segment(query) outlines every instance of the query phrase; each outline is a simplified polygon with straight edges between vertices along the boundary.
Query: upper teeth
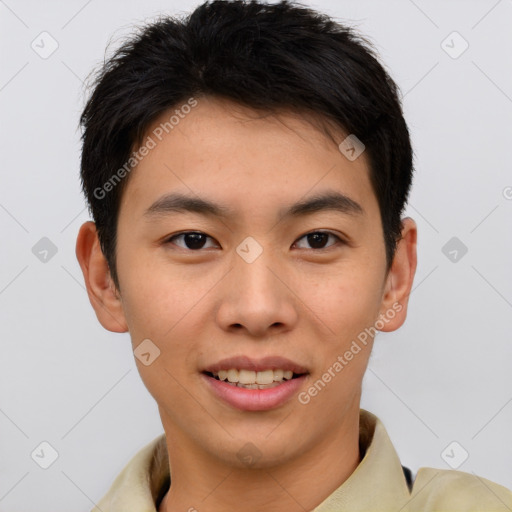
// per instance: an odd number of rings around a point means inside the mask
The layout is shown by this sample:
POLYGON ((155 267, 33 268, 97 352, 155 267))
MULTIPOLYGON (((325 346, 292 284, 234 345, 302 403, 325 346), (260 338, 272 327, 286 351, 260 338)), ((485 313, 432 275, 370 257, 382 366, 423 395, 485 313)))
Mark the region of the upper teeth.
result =
POLYGON ((288 380, 292 378, 293 374, 292 370, 273 370, 271 369, 257 372, 243 369, 242 370, 232 369, 227 370, 221 370, 218 372, 212 372, 214 376, 218 376, 220 380, 227 380, 232 383, 251 384, 270 384, 273 382, 279 382, 284 379, 288 380))

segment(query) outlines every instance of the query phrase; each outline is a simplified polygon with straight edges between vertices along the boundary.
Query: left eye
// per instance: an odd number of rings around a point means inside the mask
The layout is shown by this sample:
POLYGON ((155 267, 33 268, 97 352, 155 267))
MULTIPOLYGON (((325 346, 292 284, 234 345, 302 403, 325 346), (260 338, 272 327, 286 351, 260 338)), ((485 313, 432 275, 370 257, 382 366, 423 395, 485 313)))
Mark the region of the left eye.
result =
MULTIPOLYGON (((342 243, 342 240, 336 235, 330 232, 315 231, 317 232, 312 232, 305 235, 298 240, 300 240, 304 238, 311 244, 313 249, 322 249, 327 248, 324 246, 327 241, 329 237, 335 238, 337 243, 342 243)), ((331 244, 328 248, 335 244, 331 244)))
MULTIPOLYGON (((185 249, 194 250, 205 248, 205 243, 207 239, 213 240, 214 239, 200 232, 185 232, 173 236, 168 239, 167 242, 172 242, 175 240, 182 238, 186 247, 178 244, 175 244, 185 249)), ((336 234, 329 232, 317 231, 306 234, 299 238, 299 240, 306 239, 311 246, 309 249, 314 249, 318 250, 325 249, 325 245, 330 236, 335 239, 335 243, 326 247, 329 247, 337 243, 344 243, 336 234)), ((298 245, 297 241, 294 245, 298 245)))

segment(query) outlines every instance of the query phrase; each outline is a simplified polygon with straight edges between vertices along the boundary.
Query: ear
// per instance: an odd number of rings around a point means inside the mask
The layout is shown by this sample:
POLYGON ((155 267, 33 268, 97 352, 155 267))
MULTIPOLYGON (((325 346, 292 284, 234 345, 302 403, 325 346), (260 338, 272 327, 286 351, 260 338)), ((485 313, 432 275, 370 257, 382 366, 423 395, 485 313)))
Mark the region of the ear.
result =
POLYGON ((119 293, 112 280, 107 261, 101 249, 95 224, 89 220, 81 226, 76 243, 76 255, 83 273, 86 287, 90 302, 94 309, 97 317, 102 326, 109 331, 121 333, 128 331, 119 293))
POLYGON ((401 238, 397 245, 395 255, 385 283, 381 309, 379 319, 382 320, 375 323, 379 325, 379 331, 389 332, 398 329, 406 320, 408 301, 414 279, 417 263, 417 253, 416 249, 417 241, 417 228, 414 220, 409 217, 402 219, 401 238))

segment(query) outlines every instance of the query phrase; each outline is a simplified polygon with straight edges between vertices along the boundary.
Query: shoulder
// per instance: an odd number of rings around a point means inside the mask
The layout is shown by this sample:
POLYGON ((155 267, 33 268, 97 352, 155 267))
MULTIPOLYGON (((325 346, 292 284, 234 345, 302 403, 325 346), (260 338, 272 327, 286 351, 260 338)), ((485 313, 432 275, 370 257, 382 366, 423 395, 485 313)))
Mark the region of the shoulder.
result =
POLYGON ((487 512, 510 512, 512 508, 512 491, 498 484, 474 474, 453 470, 445 470, 425 467, 420 468, 415 479, 411 495, 410 506, 410 511, 426 511, 424 510, 455 512, 483 510, 487 512))
POLYGON ((154 510, 155 500, 169 471, 166 455, 166 443, 165 434, 161 434, 136 452, 125 465, 122 470, 116 477, 107 492, 98 503, 92 512, 124 512, 146 510, 154 510))

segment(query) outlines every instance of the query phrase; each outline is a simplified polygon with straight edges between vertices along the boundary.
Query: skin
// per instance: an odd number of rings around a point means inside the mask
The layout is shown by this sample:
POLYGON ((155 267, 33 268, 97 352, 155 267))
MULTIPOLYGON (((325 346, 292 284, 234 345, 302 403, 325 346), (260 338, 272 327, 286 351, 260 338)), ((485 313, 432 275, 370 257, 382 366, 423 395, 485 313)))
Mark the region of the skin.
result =
MULTIPOLYGON (((76 250, 91 302, 102 325, 111 332, 130 332, 133 350, 147 337, 160 348, 161 354, 149 367, 135 359, 143 382, 158 404, 170 459, 172 485, 158 512, 236 510, 242 502, 245 511, 301 511, 314 509, 350 476, 360 461, 358 442, 361 384, 372 346, 371 340, 306 406, 294 397, 276 409, 264 411, 238 411, 216 397, 204 383, 200 372, 205 366, 236 354, 257 358, 279 354, 307 367, 310 373, 301 391, 307 390, 346 351, 361 332, 399 304, 402 309, 379 330, 392 332, 403 324, 416 267, 416 223, 410 218, 403 219, 402 235, 390 271, 386 273, 385 248, 377 199, 371 186, 365 153, 351 162, 337 149, 344 136, 334 144, 319 129, 296 114, 262 115, 224 100, 200 97, 196 106, 132 171, 122 197, 118 224, 117 263, 119 290, 114 287, 92 221, 80 228, 76 250), (236 216, 221 219, 190 213, 165 214, 149 217, 144 212, 164 194, 177 191, 224 204, 236 210, 236 216), (341 192, 361 205, 364 214, 345 214, 328 210, 297 218, 279 219, 278 210, 324 189, 341 192), (249 235, 261 245, 263 253, 250 265, 236 253, 237 246, 249 235), (249 468, 236 455, 249 441, 259 450, 260 458, 249 468), (186 237, 168 238, 187 230, 206 234, 203 248, 190 250, 186 237), (331 232, 346 243, 329 236, 315 244, 304 235, 320 230, 331 232)), ((166 112, 149 128, 148 134, 170 115, 166 112)))

